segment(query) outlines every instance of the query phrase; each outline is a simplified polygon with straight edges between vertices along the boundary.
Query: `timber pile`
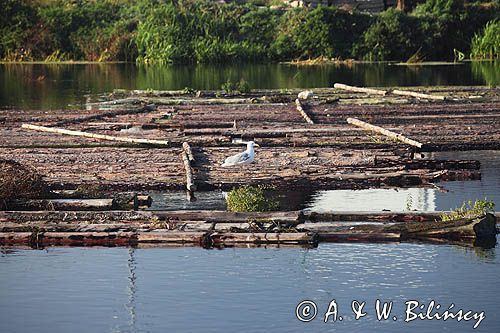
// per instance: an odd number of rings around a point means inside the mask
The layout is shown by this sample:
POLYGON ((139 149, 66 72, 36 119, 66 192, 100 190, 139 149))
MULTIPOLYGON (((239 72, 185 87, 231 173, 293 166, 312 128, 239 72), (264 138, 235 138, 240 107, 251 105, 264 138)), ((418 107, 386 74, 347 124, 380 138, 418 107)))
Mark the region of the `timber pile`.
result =
POLYGON ((44 177, 51 189, 74 189, 80 185, 100 183, 107 191, 177 190, 197 188, 201 190, 226 189, 245 184, 271 184, 278 187, 337 189, 360 188, 383 186, 418 186, 441 180, 480 178, 477 161, 445 161, 413 159, 414 153, 420 151, 479 149, 500 149, 500 94, 498 89, 451 87, 411 88, 419 93, 446 96, 446 101, 426 101, 389 94, 374 98, 361 89, 359 93, 336 89, 313 89, 314 97, 301 102, 301 108, 314 123, 306 123, 295 102, 299 90, 278 91, 256 90, 246 94, 222 94, 208 91, 195 93, 184 91, 117 91, 109 101, 92 104, 88 110, 22 111, 0 111, 0 118, 6 118, 0 125, 0 158, 13 159, 25 165, 35 167, 44 177), (247 167, 221 168, 220 163, 228 156, 244 150, 243 146, 232 142, 240 139, 256 141, 262 147, 257 149, 255 162, 247 167), (422 147, 413 147, 385 136, 367 131, 347 123, 347 118, 354 118, 421 143, 422 147), (84 133, 88 137, 64 135, 21 128, 24 124, 47 127, 57 132, 57 128, 84 133), (183 147, 184 141, 189 143, 190 154, 183 147))
POLYGON ((261 245, 266 244, 291 245, 317 245, 318 241, 352 242, 367 241, 410 241, 414 240, 427 241, 451 240, 469 243, 478 243, 494 245, 496 241, 496 220, 494 215, 488 214, 482 217, 447 222, 425 221, 408 221, 400 223, 355 223, 346 221, 342 222, 315 222, 300 212, 252 213, 234 213, 217 211, 151 212, 126 212, 122 211, 104 212, 28 212, 10 211, 0 213, 0 245, 29 245, 35 247, 55 245, 103 245, 112 246, 123 245, 156 244, 164 245, 187 244, 209 247, 230 246, 241 244, 261 245))

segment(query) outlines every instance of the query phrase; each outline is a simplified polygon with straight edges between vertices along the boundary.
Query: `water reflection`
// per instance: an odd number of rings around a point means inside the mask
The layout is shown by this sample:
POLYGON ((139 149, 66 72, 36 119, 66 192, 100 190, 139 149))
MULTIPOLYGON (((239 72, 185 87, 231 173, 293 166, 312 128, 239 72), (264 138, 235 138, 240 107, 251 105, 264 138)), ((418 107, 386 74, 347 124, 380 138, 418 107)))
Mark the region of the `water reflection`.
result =
POLYGON ((395 211, 413 210, 426 211, 444 211, 453 209, 461 206, 463 202, 470 200, 483 199, 493 200, 498 206, 500 203, 500 151, 470 151, 466 152, 440 152, 429 154, 430 158, 441 159, 473 159, 481 161, 481 180, 473 181, 455 181, 438 183, 436 188, 385 189, 319 191, 304 205, 307 210, 320 212, 332 210, 357 211, 380 211, 385 209, 395 211))
POLYGON ((322 244, 316 249, 245 249, 217 251, 207 251, 196 248, 146 249, 104 248, 52 248, 47 251, 23 250, 0 257, 0 331, 13 333, 41 330, 56 332, 208 332, 233 331, 272 332, 337 331, 363 332, 372 331, 399 332, 469 331, 472 322, 416 321, 410 324, 401 321, 380 322, 374 317, 373 306, 376 299, 394 302, 394 315, 403 318, 405 301, 411 299, 427 302, 433 300, 447 307, 451 302, 460 308, 485 311, 486 318, 479 328, 479 332, 499 331, 500 317, 495 315, 498 308, 496 291, 500 262, 495 249, 486 250, 470 249, 447 245, 395 244, 322 244), (320 317, 307 325, 299 322, 294 315, 295 306, 304 299, 314 300, 321 314, 325 311, 329 302, 335 298, 345 321, 325 324, 320 317), (370 313, 362 320, 355 321, 349 309, 352 300, 366 301, 370 313))
POLYGON ((480 62, 433 66, 400 66, 380 63, 297 67, 288 65, 272 64, 255 64, 220 66, 139 66, 132 64, 0 64, 0 107, 51 109, 73 107, 85 107, 85 95, 109 93, 115 88, 134 89, 182 89, 186 87, 197 89, 220 89, 221 85, 229 79, 236 82, 243 78, 250 83, 252 88, 263 88, 328 87, 337 82, 365 86, 472 85, 499 85, 500 81, 497 62, 480 62))

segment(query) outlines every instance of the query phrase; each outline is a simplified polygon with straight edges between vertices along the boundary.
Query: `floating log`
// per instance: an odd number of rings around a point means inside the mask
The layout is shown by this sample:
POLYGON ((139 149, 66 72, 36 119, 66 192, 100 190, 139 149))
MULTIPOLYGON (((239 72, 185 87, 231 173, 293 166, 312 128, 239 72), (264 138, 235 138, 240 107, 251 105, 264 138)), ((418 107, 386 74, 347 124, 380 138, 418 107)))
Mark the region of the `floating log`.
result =
POLYGON ((382 232, 369 232, 365 233, 361 232, 330 232, 326 231, 318 233, 320 242, 399 242, 401 239, 401 235, 398 233, 382 232))
POLYGON ((189 232, 171 231, 163 232, 156 231, 152 232, 142 232, 138 233, 137 237, 138 243, 183 243, 202 244, 205 233, 203 232, 189 232))
POLYGON ((429 99, 438 100, 442 100, 442 101, 446 99, 446 97, 441 95, 433 95, 422 93, 415 92, 411 91, 406 91, 400 90, 394 89, 396 90, 392 90, 392 93, 398 95, 409 96, 418 98, 429 99))
POLYGON ((301 114, 305 121, 310 124, 314 124, 313 120, 309 117, 309 116, 304 110, 299 99, 297 98, 295 101, 297 111, 301 114))
POLYGON ((386 231, 400 232, 402 239, 423 238, 427 237, 432 238, 440 238, 456 240, 471 239, 482 238, 480 239, 496 238, 496 217, 492 214, 488 213, 484 216, 473 218, 466 218, 458 220, 446 221, 438 221, 422 223, 415 222, 402 224, 396 224, 383 229, 386 231))
POLYGON ((418 148, 422 148, 423 144, 415 140, 410 139, 402 135, 388 130, 381 127, 377 126, 367 123, 355 118, 347 118, 347 122, 354 125, 365 129, 371 131, 384 135, 388 137, 405 143, 409 145, 414 146, 418 148))
POLYGON ((303 213, 299 211, 265 212, 239 212, 198 210, 180 210, 178 211, 103 211, 99 212, 87 211, 70 211, 66 212, 60 211, 0 211, 0 222, 11 222, 20 223, 40 221, 60 221, 76 223, 84 222, 93 223, 122 223, 148 221, 167 221, 173 223, 179 223, 187 221, 201 221, 221 223, 244 223, 249 221, 260 222, 270 222, 279 224, 292 225, 296 224, 303 220, 303 213))
MULTIPOLYGON (((73 118, 60 121, 54 124, 54 126, 61 126, 65 125, 85 122, 89 122, 94 120, 98 120, 106 118, 111 118, 119 116, 144 113, 150 112, 155 110, 156 108, 152 106, 146 106, 139 108, 113 111, 105 112, 101 112, 97 114, 80 117, 73 118)), ((99 103, 93 103, 96 104, 105 105, 107 102, 101 102, 99 103)), ((117 101, 110 101, 109 103, 113 104, 117 104, 117 101)), ((132 101, 128 100, 126 101, 129 103, 132 101)))
POLYGON ((22 128, 44 132, 54 133, 66 135, 77 136, 95 139, 113 141, 117 141, 131 143, 153 145, 169 145, 169 141, 161 140, 143 139, 127 137, 120 137, 108 135, 98 134, 79 131, 70 130, 59 128, 55 128, 35 125, 29 124, 22 124, 22 128))
POLYGON ((299 232, 287 233, 242 233, 220 232, 216 232, 208 235, 213 245, 229 245, 239 243, 264 244, 316 244, 318 240, 318 234, 307 232, 303 233, 299 232))
POLYGON ((121 192, 123 193, 118 193, 114 195, 112 202, 112 209, 119 210, 126 210, 128 209, 137 210, 139 206, 139 202, 137 193, 131 192, 121 192))
POLYGON ((25 210, 38 211, 42 210, 57 211, 94 211, 117 210, 137 210, 141 206, 151 206, 151 197, 147 196, 141 196, 141 202, 136 193, 130 192, 116 193, 113 198, 81 199, 75 198, 53 199, 46 199, 16 200, 10 201, 3 203, 2 208, 9 210, 25 210))
POLYGON ((182 147, 184 151, 187 155, 188 159, 190 163, 190 164, 194 163, 194 156, 192 152, 192 150, 188 142, 183 142, 182 147))
POLYGON ((83 211, 87 210, 92 211, 96 211, 113 210, 113 199, 36 199, 32 200, 17 200, 5 203, 6 209, 13 210, 24 210, 41 211, 45 210, 52 211, 83 211))
POLYGON ((54 245, 87 246, 92 246, 96 245, 101 246, 125 246, 137 243, 137 238, 135 232, 49 232, 10 232, 8 233, 0 232, 0 245, 30 245, 36 247, 54 245))
POLYGON ((181 153, 182 160, 184 165, 186 176, 186 189, 191 193, 195 191, 196 189, 196 185, 194 184, 192 168, 190 164, 189 158, 188 155, 184 149, 181 153))
POLYGON ((348 91, 359 92, 371 94, 373 94, 385 96, 387 93, 387 91, 383 90, 359 87, 351 86, 339 83, 334 83, 334 88, 340 89, 348 91))

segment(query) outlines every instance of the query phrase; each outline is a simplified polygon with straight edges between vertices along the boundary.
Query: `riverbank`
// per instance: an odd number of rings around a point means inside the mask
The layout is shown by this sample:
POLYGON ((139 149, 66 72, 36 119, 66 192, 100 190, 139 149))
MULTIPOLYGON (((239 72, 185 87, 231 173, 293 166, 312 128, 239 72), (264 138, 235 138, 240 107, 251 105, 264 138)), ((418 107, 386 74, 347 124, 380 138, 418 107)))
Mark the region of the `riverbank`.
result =
POLYGON ((34 60, 57 61, 78 60, 99 61, 126 61, 157 64, 188 63, 265 62, 310 59, 320 57, 340 59, 375 60, 390 60, 419 62, 423 60, 461 60, 470 56, 477 58, 498 58, 499 54, 496 38, 498 27, 498 2, 467 2, 455 1, 435 4, 431 0, 419 5, 409 14, 391 8, 378 14, 328 7, 288 9, 260 6, 253 3, 239 4, 222 4, 211 1, 184 1, 160 3, 153 1, 86 1, 71 2, 63 0, 48 3, 9 1, 4 5, 5 21, 0 27, 1 37, 0 58, 9 61, 30 61, 34 60))

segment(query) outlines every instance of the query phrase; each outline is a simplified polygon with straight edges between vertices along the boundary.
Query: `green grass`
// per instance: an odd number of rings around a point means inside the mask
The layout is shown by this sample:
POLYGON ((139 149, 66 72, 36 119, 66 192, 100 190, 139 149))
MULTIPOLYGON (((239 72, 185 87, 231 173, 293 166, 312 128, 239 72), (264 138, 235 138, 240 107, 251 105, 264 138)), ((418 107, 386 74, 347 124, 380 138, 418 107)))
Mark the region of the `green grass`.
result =
POLYGON ((478 59, 496 59, 500 58, 500 20, 495 20, 487 23, 484 29, 473 37, 471 45, 471 58, 478 59))
POLYGON ((481 216, 485 214, 494 212, 495 203, 486 199, 482 200, 479 199, 474 201, 470 200, 466 203, 465 201, 461 207, 457 208, 449 213, 441 214, 441 221, 450 221, 464 219, 473 218, 481 216))

